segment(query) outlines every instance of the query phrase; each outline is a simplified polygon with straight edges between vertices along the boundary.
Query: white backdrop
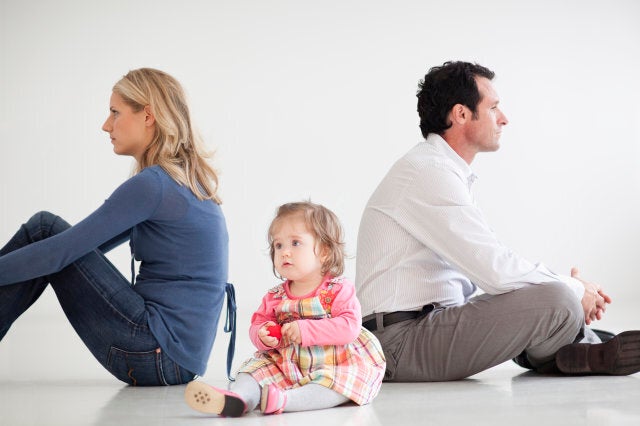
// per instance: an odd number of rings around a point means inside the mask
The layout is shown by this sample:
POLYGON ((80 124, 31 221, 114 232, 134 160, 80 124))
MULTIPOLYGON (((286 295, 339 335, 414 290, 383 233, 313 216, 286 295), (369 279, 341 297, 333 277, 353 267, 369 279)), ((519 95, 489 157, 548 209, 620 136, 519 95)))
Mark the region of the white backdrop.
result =
MULTIPOLYGON (((368 197, 394 161, 421 139, 415 110, 417 82, 430 67, 451 59, 474 60, 494 70, 502 107, 509 119, 499 153, 477 156, 473 166, 479 177, 475 195, 494 229, 506 244, 533 261, 543 261, 558 272, 567 273, 572 265, 580 266, 584 276, 602 284, 615 299, 601 327, 617 330, 640 326, 635 301, 640 295, 636 266, 640 236, 640 163, 640 3, 633 0, 604 2, 597 0, 514 2, 508 0, 464 1, 283 1, 277 0, 181 1, 0 0, 0 244, 4 244, 32 213, 49 209, 74 224, 97 207, 130 174, 132 159, 114 155, 107 135, 99 129, 107 115, 111 86, 130 69, 146 66, 163 69, 181 80, 190 97, 195 122, 210 148, 217 150, 215 164, 221 172, 221 191, 230 234, 230 277, 237 287, 239 310, 237 364, 253 351, 246 335, 250 316, 266 289, 274 284, 264 235, 276 207, 284 202, 310 198, 335 210, 345 226, 348 252, 355 257, 359 219, 368 197)), ((108 378, 68 325, 51 290, 14 325, 0 345, 0 378, 108 378)), ((206 377, 223 378, 227 336, 220 331, 206 377)), ((128 277, 128 246, 109 256, 128 277)), ((347 275, 354 278, 354 257, 348 260, 347 275)))

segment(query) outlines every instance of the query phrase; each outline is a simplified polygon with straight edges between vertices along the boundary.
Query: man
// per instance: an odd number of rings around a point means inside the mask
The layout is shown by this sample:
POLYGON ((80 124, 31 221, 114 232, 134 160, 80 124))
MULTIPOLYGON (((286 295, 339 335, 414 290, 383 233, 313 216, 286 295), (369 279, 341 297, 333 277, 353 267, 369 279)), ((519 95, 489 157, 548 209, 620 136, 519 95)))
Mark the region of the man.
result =
POLYGON ((386 381, 440 381, 464 378, 513 358, 521 365, 542 372, 561 372, 571 374, 630 374, 640 371, 640 331, 624 332, 604 343, 585 325, 601 318, 611 300, 599 286, 580 279, 575 269, 567 276, 556 275, 542 264, 530 263, 500 243, 473 202, 471 187, 476 177, 470 167, 477 153, 497 151, 502 128, 509 122, 499 107, 499 98, 492 84, 493 72, 479 65, 463 62, 449 62, 431 69, 422 82, 417 96, 421 131, 426 140, 413 148, 393 166, 371 197, 364 211, 358 235, 356 285, 363 312, 363 325, 375 333, 381 343, 387 359, 386 381), (478 287, 484 291, 483 295, 471 298, 478 287))

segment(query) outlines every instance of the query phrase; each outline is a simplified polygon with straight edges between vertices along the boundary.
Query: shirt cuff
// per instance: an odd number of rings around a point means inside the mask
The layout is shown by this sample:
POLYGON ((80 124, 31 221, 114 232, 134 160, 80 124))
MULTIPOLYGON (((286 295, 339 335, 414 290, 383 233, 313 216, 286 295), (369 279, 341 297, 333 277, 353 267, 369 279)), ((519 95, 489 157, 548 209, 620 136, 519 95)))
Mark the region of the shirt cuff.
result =
POLYGON ((559 275, 560 279, 571 288, 580 301, 583 299, 584 293, 585 288, 581 281, 575 278, 568 276, 563 275, 559 275))

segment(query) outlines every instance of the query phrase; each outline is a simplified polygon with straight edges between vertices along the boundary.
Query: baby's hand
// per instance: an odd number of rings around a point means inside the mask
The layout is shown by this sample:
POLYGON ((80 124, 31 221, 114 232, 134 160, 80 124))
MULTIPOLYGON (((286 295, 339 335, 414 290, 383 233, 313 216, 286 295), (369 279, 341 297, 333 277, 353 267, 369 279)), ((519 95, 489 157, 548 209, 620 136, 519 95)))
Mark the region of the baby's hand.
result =
POLYGON ((269 347, 276 347, 279 343, 279 339, 270 335, 269 334, 268 327, 276 325, 274 322, 269 321, 262 327, 258 331, 258 336, 263 344, 269 347))
POLYGON ((290 343, 301 344, 301 336, 299 327, 297 321, 293 321, 285 324, 282 326, 281 331, 282 336, 285 341, 290 343))

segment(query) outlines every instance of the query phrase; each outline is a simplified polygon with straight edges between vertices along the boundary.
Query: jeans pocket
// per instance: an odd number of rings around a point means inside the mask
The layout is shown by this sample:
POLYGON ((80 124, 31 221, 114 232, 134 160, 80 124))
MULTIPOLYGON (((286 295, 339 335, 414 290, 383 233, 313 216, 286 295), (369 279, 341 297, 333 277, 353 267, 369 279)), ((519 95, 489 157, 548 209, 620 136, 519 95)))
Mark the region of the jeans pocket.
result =
POLYGON ((165 379, 163 370, 162 353, 160 348, 149 351, 139 352, 134 352, 128 351, 112 346, 109 352, 107 363, 107 367, 108 371, 121 381, 133 386, 148 386, 169 385, 165 379))

